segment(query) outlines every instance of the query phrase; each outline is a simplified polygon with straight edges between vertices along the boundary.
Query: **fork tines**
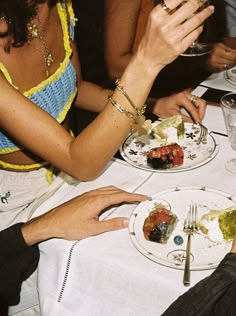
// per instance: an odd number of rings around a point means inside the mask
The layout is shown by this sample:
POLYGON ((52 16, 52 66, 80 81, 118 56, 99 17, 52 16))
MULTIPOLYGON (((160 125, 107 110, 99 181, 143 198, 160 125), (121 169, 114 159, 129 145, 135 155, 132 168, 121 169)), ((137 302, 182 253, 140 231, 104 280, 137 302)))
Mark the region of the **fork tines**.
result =
POLYGON ((202 143, 205 144, 207 143, 207 139, 208 131, 207 127, 202 124, 199 121, 198 125, 200 128, 200 133, 199 137, 197 141, 197 145, 198 144, 202 143))
POLYGON ((185 219, 184 224, 184 229, 193 230, 191 231, 198 230, 198 217, 197 204, 193 204, 189 206, 191 207, 190 208, 185 219))

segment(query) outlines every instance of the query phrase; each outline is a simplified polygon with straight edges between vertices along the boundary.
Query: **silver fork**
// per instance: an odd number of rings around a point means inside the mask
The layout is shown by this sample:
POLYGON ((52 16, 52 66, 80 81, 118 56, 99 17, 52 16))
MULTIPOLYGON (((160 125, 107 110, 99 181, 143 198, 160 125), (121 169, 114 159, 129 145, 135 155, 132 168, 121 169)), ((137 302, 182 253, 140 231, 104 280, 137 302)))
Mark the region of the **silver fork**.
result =
POLYGON ((186 256, 185 267, 184 272, 183 283, 185 286, 189 286, 190 284, 190 265, 191 245, 191 236, 192 236, 194 232, 198 230, 198 222, 197 205, 195 204, 193 204, 191 205, 184 222, 184 231, 187 233, 188 237, 186 251, 186 256))
POLYGON ((198 144, 202 143, 205 144, 207 143, 207 139, 208 131, 207 127, 202 124, 199 121, 198 125, 200 128, 200 133, 199 137, 197 141, 198 144))

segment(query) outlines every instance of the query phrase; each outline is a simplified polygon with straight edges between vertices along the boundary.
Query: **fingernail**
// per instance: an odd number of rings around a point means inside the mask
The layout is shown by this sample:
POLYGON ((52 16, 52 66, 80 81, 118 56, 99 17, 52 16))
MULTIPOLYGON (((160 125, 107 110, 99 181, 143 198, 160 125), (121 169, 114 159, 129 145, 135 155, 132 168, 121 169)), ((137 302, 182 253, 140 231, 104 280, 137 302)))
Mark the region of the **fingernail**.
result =
POLYGON ((215 11, 215 7, 212 5, 211 5, 207 7, 209 8, 209 9, 214 12, 215 11))
POLYGON ((152 201, 152 197, 150 196, 148 196, 148 200, 151 201, 152 201))
POLYGON ((129 223, 129 218, 124 218, 123 221, 123 227, 128 227, 129 223))

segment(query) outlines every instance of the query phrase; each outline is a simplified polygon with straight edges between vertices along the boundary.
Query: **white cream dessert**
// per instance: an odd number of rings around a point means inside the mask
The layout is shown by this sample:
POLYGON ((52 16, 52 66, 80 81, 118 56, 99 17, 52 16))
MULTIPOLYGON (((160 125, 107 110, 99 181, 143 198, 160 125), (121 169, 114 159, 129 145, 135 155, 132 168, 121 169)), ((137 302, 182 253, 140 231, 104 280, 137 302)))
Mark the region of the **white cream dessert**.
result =
POLYGON ((157 140, 163 143, 163 145, 167 145, 173 143, 179 143, 179 140, 183 139, 185 130, 184 127, 184 123, 183 118, 179 115, 171 117, 162 120, 159 124, 152 128, 152 133, 157 140))
POLYGON ((236 207, 234 206, 233 206, 226 209, 218 210, 211 210, 207 213, 203 215, 199 221, 199 225, 200 229, 204 235, 206 235, 209 239, 210 240, 214 242, 220 243, 232 240, 234 237, 236 233, 236 207))

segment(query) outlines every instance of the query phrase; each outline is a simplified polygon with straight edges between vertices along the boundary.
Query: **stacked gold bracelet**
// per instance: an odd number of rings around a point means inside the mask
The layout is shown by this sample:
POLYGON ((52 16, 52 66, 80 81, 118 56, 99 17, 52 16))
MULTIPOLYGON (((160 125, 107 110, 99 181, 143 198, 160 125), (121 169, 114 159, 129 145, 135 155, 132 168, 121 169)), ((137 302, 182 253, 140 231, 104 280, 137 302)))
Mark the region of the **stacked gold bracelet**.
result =
POLYGON ((130 104, 136 112, 137 116, 139 116, 143 115, 146 109, 147 104, 143 104, 145 105, 140 109, 136 106, 135 105, 130 98, 126 92, 126 91, 122 85, 121 84, 120 79, 117 79, 115 83, 117 87, 118 91, 120 91, 126 98, 129 102, 130 104))
POLYGON ((145 134, 147 133, 147 129, 150 128, 150 123, 147 124, 149 128, 144 128, 143 126, 146 121, 147 123, 144 113, 147 105, 145 103, 141 109, 140 109, 136 106, 130 98, 123 86, 121 84, 120 79, 117 79, 115 83, 117 87, 117 90, 121 92, 125 97, 128 101, 134 110, 135 112, 133 113, 127 110, 115 100, 114 101, 113 94, 109 92, 108 98, 112 105, 120 112, 125 114, 128 118, 133 120, 133 124, 131 126, 131 132, 138 132, 139 135, 145 134))

